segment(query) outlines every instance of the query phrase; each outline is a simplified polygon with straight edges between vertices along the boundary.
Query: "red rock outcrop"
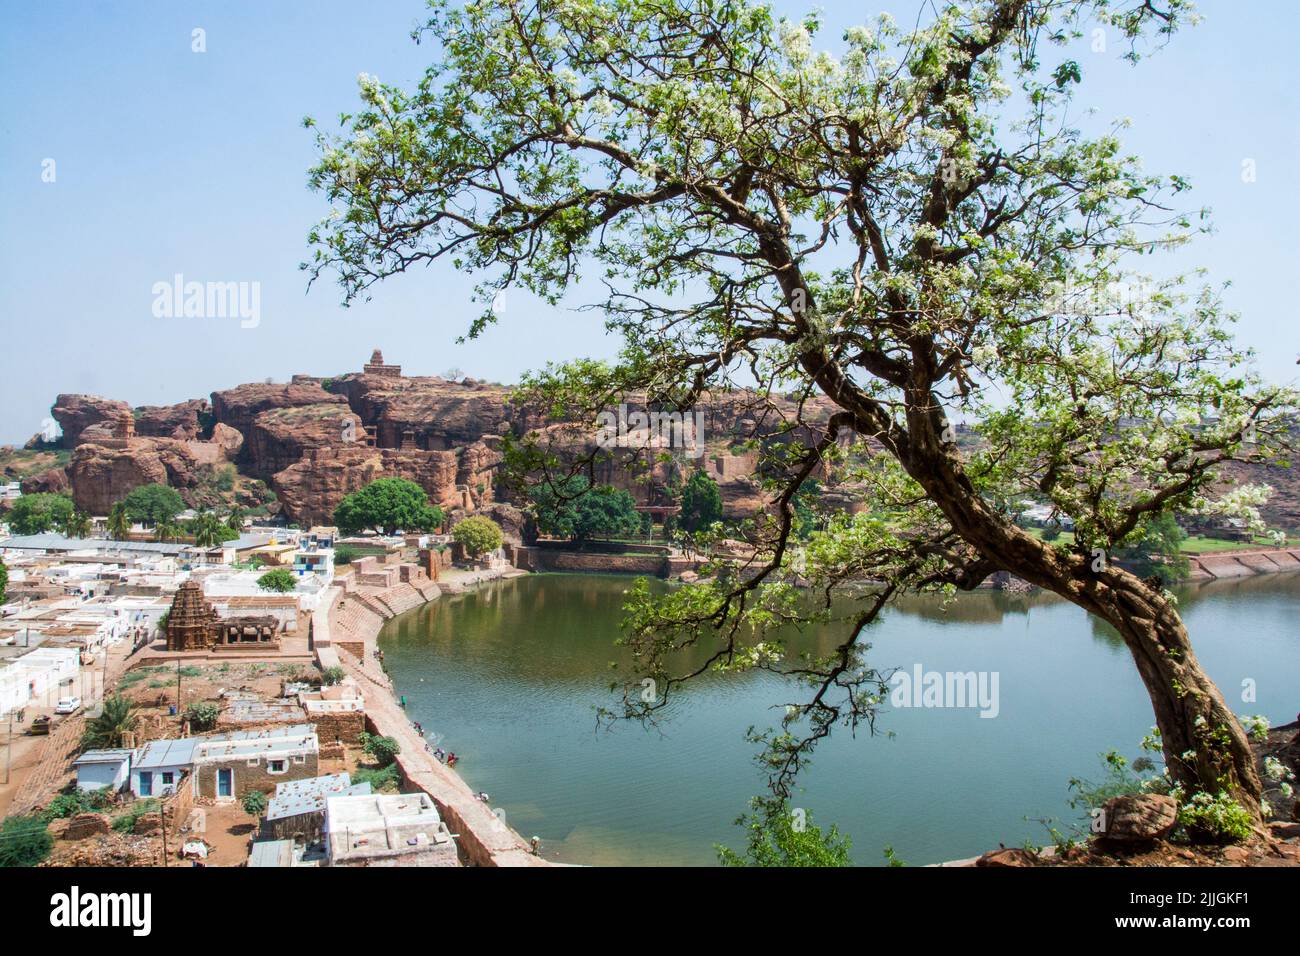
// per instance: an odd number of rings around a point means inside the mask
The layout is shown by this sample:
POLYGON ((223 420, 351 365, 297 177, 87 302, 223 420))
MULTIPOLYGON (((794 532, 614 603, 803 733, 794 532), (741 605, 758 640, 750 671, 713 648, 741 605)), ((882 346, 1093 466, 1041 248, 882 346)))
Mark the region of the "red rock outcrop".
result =
POLYGON ((133 417, 132 409, 126 402, 79 394, 59 394, 51 411, 52 416, 58 423, 62 431, 61 447, 72 449, 79 444, 84 430, 94 425, 120 422, 133 417))
POLYGON ((135 431, 137 435, 147 437, 164 437, 182 440, 194 440, 199 438, 202 430, 201 417, 211 412, 209 402, 203 399, 193 399, 172 405, 160 406, 142 406, 136 410, 135 431))
POLYGON ((411 433, 417 448, 431 450, 445 450, 478 441, 483 435, 500 435, 523 424, 520 410, 510 404, 507 387, 478 383, 467 385, 435 377, 397 377, 369 374, 351 374, 331 381, 329 388, 347 400, 351 407, 366 424, 375 426, 378 447, 399 448, 407 432, 411 433))
POLYGON ((267 410, 322 404, 347 403, 344 397, 327 392, 315 383, 277 384, 252 383, 238 386, 232 389, 211 393, 211 404, 214 420, 218 423, 229 425, 247 436, 256 416, 267 410))
POLYGON ((457 508, 473 508, 492 499, 493 487, 492 471, 500 458, 484 445, 453 451, 436 451, 385 449, 352 445, 308 450, 300 461, 276 474, 271 484, 288 518, 302 525, 329 523, 334 510, 345 496, 382 477, 401 477, 420 485, 433 501, 447 511, 457 508))
POLYGON ((224 448, 220 444, 208 442, 186 442, 161 438, 132 438, 112 445, 86 442, 77 447, 67 468, 73 498, 77 506, 96 516, 106 515, 114 504, 140 484, 163 483, 182 490, 197 486, 201 466, 222 464, 227 460, 224 448))
POLYGON ((259 413, 253 420, 246 433, 241 457, 247 464, 246 471, 251 476, 269 480, 278 472, 298 462, 308 448, 341 447, 355 443, 364 437, 363 421, 342 402, 334 402, 272 409, 259 413))
POLYGON ((21 483, 22 494, 49 493, 59 493, 67 490, 69 486, 67 473, 64 468, 58 467, 25 479, 21 483))

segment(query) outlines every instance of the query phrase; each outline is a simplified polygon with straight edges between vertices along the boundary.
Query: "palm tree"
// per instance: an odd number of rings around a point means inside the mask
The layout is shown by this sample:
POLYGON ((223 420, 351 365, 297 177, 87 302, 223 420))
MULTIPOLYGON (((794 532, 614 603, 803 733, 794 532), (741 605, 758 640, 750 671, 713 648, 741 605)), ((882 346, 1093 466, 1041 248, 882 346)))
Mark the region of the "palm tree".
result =
POLYGON ((168 540, 175 541, 182 533, 183 529, 173 522, 169 521, 161 521, 155 527, 155 541, 162 542, 168 540))
POLYGON ((126 735, 134 731, 138 722, 138 716, 131 702, 120 694, 105 699, 101 715, 88 721, 82 739, 82 746, 87 749, 111 749, 124 747, 126 735))
POLYGON ((225 539, 223 532, 226 527, 215 514, 206 511, 199 514, 189 525, 190 532, 193 536, 196 546, 203 548, 211 548, 220 545, 225 539))
POLYGON ((238 505, 233 505, 226 521, 226 526, 235 531, 241 531, 243 527, 243 523, 247 513, 245 509, 238 505))
POLYGON ((128 540, 131 527, 131 521, 128 515, 124 502, 118 502, 112 506, 108 519, 107 526, 109 534, 112 539, 121 541, 128 540))
POLYGON ((83 538, 90 535, 92 527, 92 520, 86 512, 80 509, 74 509, 64 521, 62 531, 68 538, 83 538))

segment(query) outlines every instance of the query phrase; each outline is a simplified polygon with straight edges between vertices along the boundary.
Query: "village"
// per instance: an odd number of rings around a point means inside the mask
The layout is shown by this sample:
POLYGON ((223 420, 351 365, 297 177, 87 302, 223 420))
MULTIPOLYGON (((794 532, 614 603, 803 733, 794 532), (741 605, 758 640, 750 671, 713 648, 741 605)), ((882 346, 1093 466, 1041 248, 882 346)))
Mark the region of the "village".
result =
POLYGON ((374 642, 384 622, 442 594, 517 572, 495 554, 467 562, 447 535, 341 537, 334 527, 263 527, 249 521, 234 538, 214 547, 143 540, 148 529, 137 526, 125 540, 46 533, 0 539, 10 583, 0 622, 0 724, 5 731, 0 817, 43 822, 53 842, 47 866, 383 866, 546 865, 536 841, 524 842, 451 769, 457 757, 433 746, 395 698, 374 642), (271 568, 292 575, 291 586, 271 591, 258 584, 271 568), (345 540, 352 548, 343 564, 335 561, 345 540))

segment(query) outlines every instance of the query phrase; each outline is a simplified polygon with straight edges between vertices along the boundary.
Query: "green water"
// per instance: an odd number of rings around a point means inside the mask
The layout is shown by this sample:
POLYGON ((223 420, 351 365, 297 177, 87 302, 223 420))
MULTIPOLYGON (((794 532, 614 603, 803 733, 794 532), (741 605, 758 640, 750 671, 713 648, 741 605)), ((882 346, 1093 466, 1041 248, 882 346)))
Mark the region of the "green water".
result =
MULTIPOLYGON (((733 821, 763 784, 743 734, 748 726, 770 727, 780 716, 774 708, 800 692, 771 674, 711 675, 678 696, 669 720, 657 731, 630 724, 597 730, 594 707, 616 702, 608 691, 626 577, 534 574, 435 602, 389 623, 380 640, 388 671, 429 737, 462 757, 457 769, 525 836, 541 836, 547 858, 582 864, 713 864, 715 842, 739 844, 733 821)), ((879 721, 877 737, 840 731, 821 745, 792 805, 806 809, 817 823, 835 822, 852 837, 857 862, 880 865, 885 844, 911 865, 976 855, 1001 843, 1049 842, 1039 817, 1074 822, 1080 815, 1067 806, 1070 776, 1099 776, 1098 754, 1116 747, 1132 757, 1152 722, 1147 698, 1127 652, 1108 627, 1054 597, 966 594, 947 610, 920 598, 892 610, 871 633, 870 663, 879 668, 998 672, 998 715, 982 719, 974 708, 890 708, 879 721)), ((1300 574, 1286 574, 1215 583, 1181 592, 1182 609, 1198 654, 1238 713, 1264 713, 1275 724, 1291 721, 1300 707, 1300 574), (1256 702, 1241 702, 1243 681, 1255 681, 1256 702)), ((807 638, 823 651, 838 643, 840 634, 821 631, 807 638)))

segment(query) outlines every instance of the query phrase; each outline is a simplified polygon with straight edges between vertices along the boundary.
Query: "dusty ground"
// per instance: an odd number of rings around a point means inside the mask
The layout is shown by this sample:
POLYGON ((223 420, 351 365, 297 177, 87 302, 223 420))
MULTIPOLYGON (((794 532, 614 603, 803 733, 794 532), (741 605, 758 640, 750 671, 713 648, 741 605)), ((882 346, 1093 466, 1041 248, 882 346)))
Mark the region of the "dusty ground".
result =
MULTIPOLYGON (((315 666, 286 662, 277 663, 238 661, 209 662, 200 660, 179 662, 179 715, 189 706, 201 702, 218 702, 223 689, 253 692, 265 701, 279 697, 283 682, 300 678, 319 678, 315 666)), ((169 712, 178 697, 178 666, 175 662, 167 664, 146 661, 125 674, 117 684, 117 691, 137 705, 141 716, 141 739, 155 739, 180 733, 180 720, 169 712)))

